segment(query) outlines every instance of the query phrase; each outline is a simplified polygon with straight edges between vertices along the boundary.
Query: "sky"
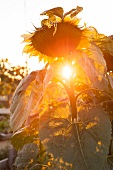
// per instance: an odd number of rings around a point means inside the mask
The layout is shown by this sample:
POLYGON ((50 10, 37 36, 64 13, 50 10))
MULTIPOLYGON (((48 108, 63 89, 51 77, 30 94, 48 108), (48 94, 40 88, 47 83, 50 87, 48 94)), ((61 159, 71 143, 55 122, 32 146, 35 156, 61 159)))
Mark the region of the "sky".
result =
MULTIPOLYGON (((48 10, 48 9, 60 6, 63 7, 65 12, 66 12, 77 6, 81 6, 83 7, 83 11, 79 14, 80 18, 90 26, 94 26, 98 31, 100 33, 102 33, 106 35, 113 35, 113 0, 103 0, 105 1, 100 0, 96 1, 97 0, 0 0, 0 58, 8 58, 11 64, 14 65, 24 65, 26 61, 27 57, 27 55, 23 55, 22 52, 24 46, 25 45, 20 42, 22 42, 21 35, 26 33, 29 32, 33 32, 34 28, 33 27, 33 23, 36 27, 40 27, 40 22, 42 18, 40 15, 43 11, 48 10)), ((37 64, 37 58, 35 58, 36 62, 33 61, 35 60, 29 59, 28 62, 29 64, 33 65, 37 64)))

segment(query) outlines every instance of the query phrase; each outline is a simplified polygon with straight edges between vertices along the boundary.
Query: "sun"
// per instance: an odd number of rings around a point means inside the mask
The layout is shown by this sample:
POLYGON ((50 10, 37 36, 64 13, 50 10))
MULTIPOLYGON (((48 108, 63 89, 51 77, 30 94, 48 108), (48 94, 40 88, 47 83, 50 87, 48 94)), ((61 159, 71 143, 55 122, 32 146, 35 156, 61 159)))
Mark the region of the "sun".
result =
POLYGON ((67 79, 71 79, 70 78, 72 74, 72 71, 70 67, 67 65, 65 66, 64 67, 62 73, 63 77, 67 79))

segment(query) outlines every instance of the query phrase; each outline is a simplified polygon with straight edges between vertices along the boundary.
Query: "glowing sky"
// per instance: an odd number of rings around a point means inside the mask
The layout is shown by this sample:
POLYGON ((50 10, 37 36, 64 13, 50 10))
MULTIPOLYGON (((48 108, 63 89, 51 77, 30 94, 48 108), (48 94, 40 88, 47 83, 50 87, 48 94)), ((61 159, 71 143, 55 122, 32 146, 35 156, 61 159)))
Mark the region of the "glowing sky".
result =
POLYGON ((103 34, 109 35, 113 34, 113 0, 103 0, 105 1, 100 0, 96 1, 97 0, 0 0, 0 58, 8 58, 10 62, 16 65, 23 64, 25 63, 26 58, 27 57, 22 55, 22 53, 23 45, 19 42, 21 42, 20 36, 28 31, 33 31, 33 27, 32 22, 36 27, 40 27, 40 22, 41 18, 40 13, 48 9, 55 7, 61 6, 64 8, 65 12, 68 11, 73 8, 76 8, 77 5, 82 7, 85 9, 81 12, 80 16, 87 24, 95 27, 100 33, 105 33, 103 34))

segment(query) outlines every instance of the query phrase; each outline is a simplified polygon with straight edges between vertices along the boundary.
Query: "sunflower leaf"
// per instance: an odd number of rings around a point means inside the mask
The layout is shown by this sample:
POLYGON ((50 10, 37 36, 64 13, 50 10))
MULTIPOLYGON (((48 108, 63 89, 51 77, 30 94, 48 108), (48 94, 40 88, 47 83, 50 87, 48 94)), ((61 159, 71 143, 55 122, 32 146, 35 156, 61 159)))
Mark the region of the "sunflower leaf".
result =
POLYGON ((103 38, 101 38, 101 33, 98 37, 97 41, 96 39, 96 44, 100 47, 103 52, 106 52, 112 55, 113 57, 113 38, 109 36, 103 36, 103 38))
POLYGON ((15 162, 14 164, 16 165, 18 169, 29 169, 34 165, 36 164, 37 160, 38 150, 38 146, 36 144, 32 143, 28 144, 26 144, 19 152, 18 150, 17 158, 16 156, 15 162))
POLYGON ((37 117, 37 119, 35 118, 36 119, 32 121, 32 124, 31 122, 29 126, 28 124, 28 126, 21 129, 15 133, 14 134, 11 138, 11 142, 16 150, 18 150, 22 149, 22 148, 25 144, 32 143, 33 143, 38 140, 38 127, 39 121, 37 117))
POLYGON ((100 50, 97 46, 93 44, 93 45, 90 46, 88 51, 85 54, 84 52, 80 52, 80 53, 76 59, 77 62, 85 72, 86 74, 89 78, 94 87, 101 89, 105 89, 104 90, 108 88, 108 81, 106 77, 105 76, 105 75, 107 72, 106 62, 101 51, 100 50))
POLYGON ((47 86, 49 83, 53 78, 57 78, 61 79, 62 78, 61 73, 63 67, 65 66, 63 62, 57 61, 56 62, 49 64, 49 67, 46 73, 44 80, 44 87, 48 87, 47 86))
POLYGON ((11 113, 10 122, 11 128, 15 131, 22 127, 22 126, 29 117, 30 115, 35 114, 37 113, 37 109, 39 102, 42 97, 43 89, 43 78, 46 71, 44 68, 43 70, 37 71, 31 73, 21 81, 16 90, 14 94, 10 108, 11 113))
POLYGON ((48 85, 47 87, 46 85, 44 96, 43 94, 43 99, 41 101, 41 106, 40 104, 41 110, 40 108, 40 113, 39 117, 40 117, 44 114, 46 114, 46 112, 50 112, 51 115, 55 115, 55 117, 59 117, 59 116, 61 117, 70 118, 70 114, 69 99, 66 92, 64 88, 61 84, 54 81, 51 81, 48 85), (59 109, 61 108, 61 110, 59 113, 59 109), (57 111, 58 108, 58 113, 57 111), (66 113, 65 111, 66 109, 66 113))
MULTIPOLYGON (((102 108, 98 107, 90 109, 84 109, 84 108, 79 112, 79 116, 82 122, 79 124, 73 123, 75 124, 70 124, 70 123, 67 119, 59 117, 60 118, 51 117, 49 113, 46 113, 46 118, 44 114, 40 119, 39 126, 40 127, 39 136, 40 138, 47 151, 47 153, 52 155, 56 161, 66 166, 68 164, 72 165, 74 169, 86 170, 90 169, 94 170, 97 169, 101 170, 103 169, 106 158, 109 151, 109 146, 111 135, 111 124, 109 118, 103 110, 102 108)), ((60 110, 59 108, 59 112, 60 114, 60 110)))

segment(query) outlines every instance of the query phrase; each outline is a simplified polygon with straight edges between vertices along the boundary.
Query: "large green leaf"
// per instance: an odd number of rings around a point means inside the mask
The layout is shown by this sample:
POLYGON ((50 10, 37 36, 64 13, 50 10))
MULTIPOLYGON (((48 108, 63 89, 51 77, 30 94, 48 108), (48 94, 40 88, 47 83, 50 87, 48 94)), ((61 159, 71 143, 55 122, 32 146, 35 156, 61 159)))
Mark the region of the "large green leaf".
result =
POLYGON ((29 116, 37 113, 37 109, 39 102, 42 97, 43 89, 43 80, 46 70, 44 69, 45 70, 36 71, 31 73, 21 81, 16 90, 14 94, 10 108, 11 114, 10 121, 11 129, 12 127, 13 131, 17 131, 18 129, 22 127, 22 126, 25 122, 29 116))
MULTIPOLYGON (((82 107, 84 108, 79 109, 79 118, 82 122, 71 124, 67 119, 59 117, 55 118, 53 115, 48 112, 47 112, 41 116, 39 124, 40 129, 39 130, 39 136, 47 151, 47 153, 52 154, 56 161, 60 163, 60 165, 64 165, 65 169, 68 163, 69 164, 75 169, 73 170, 103 170, 104 165, 109 149, 110 140, 111 136, 111 123, 108 116, 103 110, 101 107, 87 108, 82 107)), ((59 115, 60 111, 60 109, 58 113, 59 115)))

